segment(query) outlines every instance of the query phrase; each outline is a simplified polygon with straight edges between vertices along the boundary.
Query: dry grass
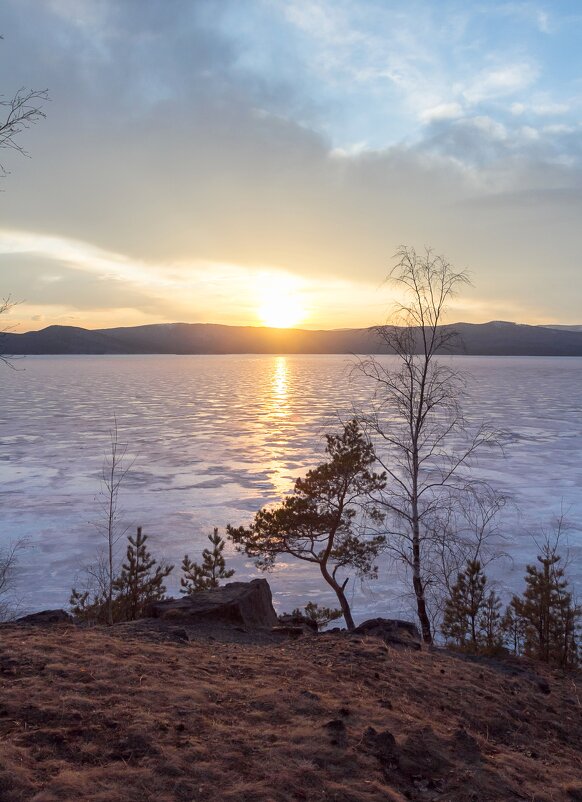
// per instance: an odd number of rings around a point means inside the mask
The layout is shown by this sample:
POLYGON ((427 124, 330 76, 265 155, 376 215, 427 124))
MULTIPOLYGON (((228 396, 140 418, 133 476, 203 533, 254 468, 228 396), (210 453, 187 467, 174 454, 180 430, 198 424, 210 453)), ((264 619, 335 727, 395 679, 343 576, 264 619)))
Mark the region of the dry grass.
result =
POLYGON ((7 626, 0 631, 0 802, 193 802, 289 802, 319 800, 350 802, 421 800, 552 802, 582 800, 580 681, 519 663, 470 662, 442 653, 415 653, 389 649, 377 640, 332 636, 259 644, 199 640, 181 643, 127 628, 83 630, 70 626, 48 628, 7 626))

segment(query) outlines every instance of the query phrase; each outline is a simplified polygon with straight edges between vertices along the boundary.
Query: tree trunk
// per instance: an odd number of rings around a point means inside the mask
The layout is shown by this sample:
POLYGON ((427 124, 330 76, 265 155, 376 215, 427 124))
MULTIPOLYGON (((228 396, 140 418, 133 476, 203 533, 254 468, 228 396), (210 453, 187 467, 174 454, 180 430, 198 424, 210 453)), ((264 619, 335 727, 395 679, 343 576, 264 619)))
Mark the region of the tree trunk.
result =
POLYGON ((320 564, 321 573, 324 579, 333 589, 338 599, 347 628, 350 631, 355 629, 355 624, 351 612, 348 600, 345 595, 344 589, 331 575, 324 564, 320 564))
POLYGON ((421 628, 422 637, 424 642, 429 645, 433 643, 430 621, 427 611, 424 589, 421 578, 420 539, 420 528, 416 508, 413 513, 413 586, 416 598, 417 608, 417 612, 421 628))

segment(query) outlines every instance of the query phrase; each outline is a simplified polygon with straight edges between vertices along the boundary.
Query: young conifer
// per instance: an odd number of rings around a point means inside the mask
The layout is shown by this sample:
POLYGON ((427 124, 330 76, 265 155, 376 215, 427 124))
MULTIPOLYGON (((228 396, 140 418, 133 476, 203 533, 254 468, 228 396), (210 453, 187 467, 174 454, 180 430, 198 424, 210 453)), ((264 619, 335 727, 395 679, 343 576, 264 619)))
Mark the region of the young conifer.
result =
POLYGON ((479 619, 479 642, 480 650, 484 651, 490 654, 498 652, 503 649, 503 634, 501 610, 502 604, 501 600, 498 595, 494 590, 490 590, 488 594, 484 599, 481 607, 479 619))
POLYGON ((234 569, 226 569, 226 564, 224 554, 225 541, 219 536, 218 528, 214 528, 213 535, 207 535, 213 549, 204 549, 202 555, 203 561, 201 565, 191 561, 187 554, 184 558, 182 564, 183 575, 180 582, 181 586, 180 593, 189 594, 218 587, 221 580, 230 578, 235 574, 234 569))
POLYGON ((114 582, 116 616, 117 620, 135 620, 143 615, 146 606, 150 603, 164 598, 166 591, 164 580, 173 570, 173 565, 158 565, 156 559, 152 557, 146 546, 147 536, 142 533, 142 528, 138 526, 136 537, 128 536, 128 543, 126 555, 126 562, 123 563, 121 572, 114 582))
POLYGON ((469 560, 464 571, 457 576, 457 581, 451 590, 450 596, 446 603, 442 631, 445 636, 461 647, 468 647, 476 650, 479 643, 479 619, 484 603, 487 578, 482 572, 481 563, 477 560, 469 560))
POLYGON ((576 664, 578 656, 577 637, 581 610, 572 601, 572 597, 567 588, 568 584, 563 567, 559 565, 561 558, 551 544, 546 543, 537 559, 539 565, 527 565, 525 578, 526 588, 522 597, 514 596, 510 605, 513 609, 513 615, 521 620, 524 633, 524 651, 526 655, 542 661, 566 667, 576 664))
POLYGON ((487 578, 478 560, 470 560, 462 573, 458 574, 457 581, 451 590, 450 596, 446 603, 442 631, 446 638, 460 648, 473 652, 491 653, 502 649, 501 608, 501 600, 495 591, 488 588, 487 578))
POLYGON ((523 654, 524 650, 525 634, 525 625, 522 619, 517 613, 513 601, 507 606, 501 621, 501 627, 505 642, 508 647, 514 654, 519 656, 523 654))
POLYGON ((303 611, 299 608, 293 609, 292 616, 303 616, 313 621, 317 624, 318 629, 320 629, 329 623, 342 617, 344 613, 339 609, 331 608, 323 606, 321 608, 316 602, 308 602, 303 611))

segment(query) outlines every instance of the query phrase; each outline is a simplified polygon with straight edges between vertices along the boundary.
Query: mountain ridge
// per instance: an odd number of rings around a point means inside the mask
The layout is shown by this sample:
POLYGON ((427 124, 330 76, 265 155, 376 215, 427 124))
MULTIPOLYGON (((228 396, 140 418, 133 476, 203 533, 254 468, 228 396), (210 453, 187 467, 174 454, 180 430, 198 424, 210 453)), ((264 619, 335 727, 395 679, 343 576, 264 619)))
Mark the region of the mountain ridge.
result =
MULTIPOLYGON (((347 353, 376 354, 391 353, 377 333, 377 327, 327 330, 283 329, 254 326, 234 326, 210 323, 163 323, 92 330, 76 326, 52 325, 40 330, 17 334, 6 331, 0 340, 0 353, 17 356, 24 355, 177 354, 277 354, 342 354, 347 353)), ((459 342, 447 351, 454 354, 510 356, 582 356, 582 331, 499 321, 484 323, 456 323, 446 327, 458 331, 459 342)))

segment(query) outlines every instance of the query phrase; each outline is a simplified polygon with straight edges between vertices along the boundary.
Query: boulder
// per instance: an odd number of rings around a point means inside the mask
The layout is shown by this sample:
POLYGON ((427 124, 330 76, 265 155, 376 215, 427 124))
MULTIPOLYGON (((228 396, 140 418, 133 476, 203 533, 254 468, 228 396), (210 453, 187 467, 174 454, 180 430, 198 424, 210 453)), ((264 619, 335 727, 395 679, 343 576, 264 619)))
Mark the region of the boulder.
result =
POLYGON ((300 634, 312 634, 318 632, 318 626, 316 621, 301 614, 293 614, 285 613, 278 616, 279 623, 277 629, 287 629, 296 631, 300 634))
POLYGON ((249 582, 234 582, 218 588, 197 592, 179 599, 169 599, 153 603, 146 609, 146 616, 186 624, 190 623, 216 621, 253 629, 270 629, 278 624, 278 619, 272 604, 272 596, 268 582, 264 579, 256 579, 249 582))
POLYGON ((421 636, 419 631, 415 624, 409 621, 394 619, 375 618, 367 620, 354 629, 352 634, 357 634, 380 637, 389 645, 403 646, 415 650, 421 650, 421 636))
POLYGON ((67 623, 72 623, 73 619, 71 615, 62 609, 58 609, 54 610, 46 610, 30 614, 17 619, 12 623, 21 624, 48 625, 67 623))
POLYGON ((398 747, 395 739, 391 732, 385 730, 377 733, 376 729, 370 726, 365 731, 360 741, 362 748, 374 755, 381 763, 387 763, 397 761, 398 747))

